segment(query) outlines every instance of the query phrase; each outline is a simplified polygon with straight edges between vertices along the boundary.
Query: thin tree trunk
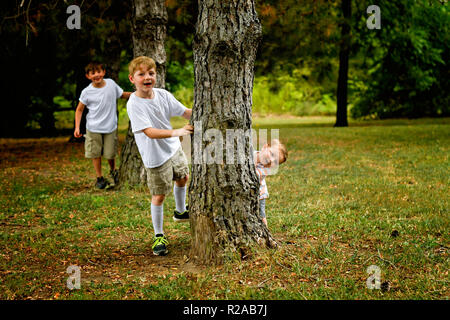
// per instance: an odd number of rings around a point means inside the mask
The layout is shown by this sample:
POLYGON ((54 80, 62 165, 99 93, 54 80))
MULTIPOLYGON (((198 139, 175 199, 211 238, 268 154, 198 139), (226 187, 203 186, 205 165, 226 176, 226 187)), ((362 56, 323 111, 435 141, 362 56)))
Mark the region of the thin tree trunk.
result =
MULTIPOLYGON (((134 57, 145 55, 155 60, 157 67, 157 80, 156 87, 161 88, 165 87, 166 54, 164 44, 166 36, 166 26, 168 18, 164 0, 147 1, 143 0, 132 0, 132 11, 133 15, 132 22, 132 32, 134 57)), ((146 172, 137 147, 135 142, 134 135, 131 130, 131 125, 130 123, 125 142, 122 148, 119 175, 120 184, 139 185, 146 183, 146 172)))
MULTIPOLYGON (((74 63, 73 67, 75 75, 75 84, 76 82, 75 95, 72 101, 72 107, 75 112, 79 102, 79 98, 83 89, 89 85, 90 81, 86 78, 85 73, 85 67, 91 60, 89 56, 88 50, 89 49, 79 45, 74 47, 73 55, 79 57, 74 63)), ((86 117, 88 112, 88 108, 84 108, 82 116, 80 123, 80 133, 84 135, 79 138, 75 138, 72 130, 72 134, 68 142, 84 142, 85 140, 84 134, 86 134, 86 117)), ((76 43, 77 39, 77 35, 74 33, 69 33, 70 41, 76 43)), ((73 119, 73 131, 75 128, 75 119, 73 119)))
MULTIPOLYGON (((224 161, 217 164, 198 163, 194 158, 212 143, 207 139, 203 139, 199 136, 208 136, 207 131, 214 128, 225 139, 227 129, 240 129, 242 133, 251 128, 251 109, 252 105, 253 71, 257 47, 261 37, 261 25, 256 14, 254 0, 209 0, 199 2, 199 13, 194 44, 195 88, 193 115, 191 121, 196 127, 192 147, 193 162, 189 194, 189 204, 192 239, 190 255, 195 262, 202 264, 220 263, 227 251, 245 253, 245 248, 257 243, 274 248, 276 243, 259 217, 259 185, 253 162, 249 159, 242 164, 230 163, 225 155, 226 149, 220 150, 224 161)), ((248 157, 253 150, 250 139, 244 139, 244 152, 248 157)), ((239 157, 237 150, 233 150, 234 160, 239 157)))
POLYGON ((348 71, 349 63, 350 41, 350 28, 351 8, 351 0, 342 0, 342 10, 344 18, 342 25, 340 49, 339 58, 340 63, 339 66, 339 70, 337 92, 337 105, 336 120, 335 127, 344 127, 348 126, 347 113, 347 103, 348 71))

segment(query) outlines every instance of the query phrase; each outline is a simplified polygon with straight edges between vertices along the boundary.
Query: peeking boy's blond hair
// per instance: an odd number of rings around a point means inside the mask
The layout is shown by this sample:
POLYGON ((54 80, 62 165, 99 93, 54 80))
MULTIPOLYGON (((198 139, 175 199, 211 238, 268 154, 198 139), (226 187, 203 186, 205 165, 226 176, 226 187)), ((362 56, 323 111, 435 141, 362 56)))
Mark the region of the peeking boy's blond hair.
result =
POLYGON ((286 146, 283 144, 277 139, 273 139, 271 142, 270 146, 278 146, 281 158, 279 164, 286 162, 288 156, 288 152, 286 146))

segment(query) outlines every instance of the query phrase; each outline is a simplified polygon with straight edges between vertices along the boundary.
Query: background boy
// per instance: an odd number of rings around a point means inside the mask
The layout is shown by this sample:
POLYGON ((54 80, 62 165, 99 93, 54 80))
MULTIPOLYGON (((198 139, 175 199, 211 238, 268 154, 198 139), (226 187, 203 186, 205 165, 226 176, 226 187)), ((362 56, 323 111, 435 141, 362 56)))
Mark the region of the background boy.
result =
POLYGON ((97 178, 96 187, 103 190, 109 183, 102 175, 101 160, 102 155, 107 159, 110 167, 110 174, 115 185, 118 181, 118 172, 115 167, 115 157, 118 148, 117 127, 117 98, 129 99, 130 92, 125 92, 111 79, 104 79, 106 71, 103 65, 97 62, 91 62, 85 67, 86 78, 91 79, 91 84, 82 91, 79 100, 75 115, 75 128, 74 135, 77 139, 83 135, 80 132, 80 123, 84 108, 87 107, 89 111, 86 117, 85 157, 92 159, 97 178))
POLYGON ((187 108, 174 98, 168 91, 154 87, 156 83, 156 66, 154 60, 148 57, 140 56, 131 61, 129 65, 129 79, 136 86, 136 91, 132 93, 127 104, 127 110, 137 146, 147 172, 148 186, 152 195, 151 210, 152 221, 155 235, 152 247, 154 255, 166 255, 168 242, 163 230, 163 203, 166 194, 171 193, 173 181, 175 181, 173 188, 176 206, 173 219, 176 221, 188 221, 189 217, 185 202, 186 194, 186 186, 189 171, 187 159, 181 148, 180 137, 193 133, 193 128, 190 124, 175 130, 170 125, 170 118, 176 116, 182 116, 187 119, 191 118, 192 110, 187 108))
POLYGON ((263 147, 261 151, 255 153, 254 159, 256 168, 256 172, 258 176, 260 184, 260 194, 259 198, 260 202, 260 215, 265 225, 267 226, 267 221, 265 211, 265 199, 269 197, 269 195, 265 179, 266 176, 271 174, 270 169, 285 162, 287 159, 288 153, 286 148, 284 144, 280 143, 279 139, 273 139, 270 145, 266 143, 263 147))

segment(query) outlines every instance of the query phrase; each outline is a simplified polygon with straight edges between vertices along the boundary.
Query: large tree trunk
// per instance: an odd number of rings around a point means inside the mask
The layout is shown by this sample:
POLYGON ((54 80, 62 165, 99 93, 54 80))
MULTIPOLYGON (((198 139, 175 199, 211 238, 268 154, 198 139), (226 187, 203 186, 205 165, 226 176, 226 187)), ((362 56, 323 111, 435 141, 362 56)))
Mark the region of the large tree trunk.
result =
POLYGON ((350 28, 351 6, 351 0, 342 0, 342 9, 344 20, 342 24, 341 38, 339 58, 340 62, 339 66, 339 70, 337 92, 337 105, 336 120, 335 127, 344 127, 348 126, 347 115, 347 98, 348 76, 349 57, 350 47, 350 28))
MULTIPOLYGON (((133 12, 132 27, 133 47, 134 57, 145 55, 154 59, 157 66, 157 80, 156 87, 161 88, 165 88, 165 82, 166 54, 164 44, 166 36, 166 26, 168 18, 164 0, 156 0, 152 1, 140 0, 132 0, 132 14, 133 12)), ((122 148, 119 175, 120 184, 138 185, 146 183, 146 172, 134 139, 134 135, 131 130, 131 123, 129 126, 125 142, 122 148)))
MULTIPOLYGON (((212 142, 202 138, 208 136, 207 130, 213 129, 225 139, 227 129, 239 129, 245 131, 251 128, 251 115, 254 61, 261 34, 261 26, 256 14, 254 0, 199 0, 199 13, 194 44, 195 90, 193 115, 191 121, 196 126, 192 148, 193 161, 192 166, 192 176, 189 189, 189 204, 192 239, 190 256, 195 262, 203 264, 220 263, 228 250, 243 253, 246 247, 252 246, 256 243, 275 248, 276 243, 259 217, 259 185, 253 162, 248 158, 242 165, 225 161, 213 164, 202 162, 202 156, 196 159, 212 142)), ((248 157, 253 150, 250 139, 244 139, 244 152, 248 157)), ((235 159, 239 158, 238 150, 232 150, 235 159)), ((224 160, 229 160, 223 147, 222 154, 224 160)))

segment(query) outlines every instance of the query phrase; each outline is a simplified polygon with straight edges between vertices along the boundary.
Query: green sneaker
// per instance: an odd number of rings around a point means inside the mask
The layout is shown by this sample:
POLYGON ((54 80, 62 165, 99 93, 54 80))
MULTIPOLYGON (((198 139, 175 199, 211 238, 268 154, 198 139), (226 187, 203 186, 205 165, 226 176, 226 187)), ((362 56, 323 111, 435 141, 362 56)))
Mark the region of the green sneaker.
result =
POLYGON ((169 253, 168 252, 166 245, 168 245, 168 241, 166 237, 162 234, 157 234, 154 238, 154 242, 152 246, 153 251, 154 255, 163 256, 169 253))
POLYGON ((189 212, 190 211, 186 210, 182 213, 181 213, 176 210, 174 210, 173 220, 176 222, 188 222, 189 220, 189 212))

